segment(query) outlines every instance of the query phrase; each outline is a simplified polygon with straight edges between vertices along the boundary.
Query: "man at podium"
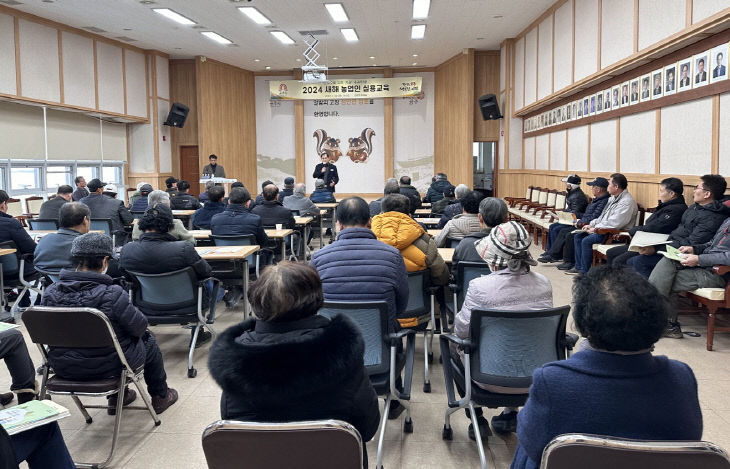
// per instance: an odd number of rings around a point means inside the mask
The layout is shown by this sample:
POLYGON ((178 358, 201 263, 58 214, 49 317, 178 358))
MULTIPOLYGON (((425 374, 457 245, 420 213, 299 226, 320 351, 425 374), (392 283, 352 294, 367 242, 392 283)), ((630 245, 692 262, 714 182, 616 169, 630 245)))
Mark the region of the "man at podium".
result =
POLYGON ((226 176, 224 168, 220 165, 217 164, 218 157, 214 154, 209 155, 209 164, 204 167, 202 173, 203 178, 216 177, 225 178, 226 176))

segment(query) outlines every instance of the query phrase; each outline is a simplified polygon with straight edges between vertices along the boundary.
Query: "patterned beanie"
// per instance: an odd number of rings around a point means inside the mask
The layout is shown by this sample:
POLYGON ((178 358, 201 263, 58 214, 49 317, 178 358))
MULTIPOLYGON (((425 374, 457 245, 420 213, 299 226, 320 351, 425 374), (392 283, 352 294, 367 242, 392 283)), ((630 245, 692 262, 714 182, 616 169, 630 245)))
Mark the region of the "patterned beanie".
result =
POLYGON ((491 229, 490 234, 475 243, 476 250, 480 257, 488 264, 493 265, 501 269, 505 267, 512 271, 519 271, 524 264, 536 266, 537 262, 530 256, 529 247, 532 243, 528 233, 522 225, 514 221, 510 221, 499 225, 491 229))

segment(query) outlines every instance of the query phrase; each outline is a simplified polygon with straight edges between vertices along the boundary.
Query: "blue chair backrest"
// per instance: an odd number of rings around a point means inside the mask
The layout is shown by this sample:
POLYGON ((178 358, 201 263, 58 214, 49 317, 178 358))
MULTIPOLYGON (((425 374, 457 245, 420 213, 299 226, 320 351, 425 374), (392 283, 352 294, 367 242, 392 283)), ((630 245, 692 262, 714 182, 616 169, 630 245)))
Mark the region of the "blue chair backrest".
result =
POLYGON ((517 310, 513 311, 479 310, 472 310, 470 325, 470 339, 478 350, 472 354, 471 369, 472 379, 480 383, 517 388, 526 388, 530 386, 533 372, 537 367, 549 362, 565 359, 565 327, 571 306, 562 307, 530 311, 517 310))
POLYGON ((446 247, 449 248, 456 248, 459 244, 461 241, 461 239, 449 238, 447 238, 446 241, 446 247))
POLYGON ((58 230, 58 224, 57 220, 51 219, 28 219, 27 221, 29 224, 31 230, 58 230))
MULTIPOLYGON (((254 234, 247 234, 245 235, 210 235, 211 238, 216 246, 247 246, 256 245, 256 239, 254 234)), ((252 254, 246 258, 250 268, 255 266, 255 256, 258 254, 252 254)))
MULTIPOLYGON (((14 276, 18 275, 20 267, 20 261, 17 254, 11 254, 0 256, 0 264, 2 265, 3 271, 3 276, 14 276)), ((0 243, 0 248, 7 249, 17 249, 15 243, 11 241, 0 243)))
POLYGON ((429 270, 421 270, 423 271, 408 272, 408 278, 409 292, 408 303, 405 311, 397 316, 407 318, 421 315, 430 309, 428 294, 426 290, 427 286, 429 270))
POLYGON ((457 295, 458 309, 461 309, 469 284, 474 279, 491 273, 491 271, 486 263, 480 262, 460 262, 457 266, 457 278, 461 287, 461 288, 457 295))
POLYGON ((55 283, 59 281, 60 275, 60 271, 47 271, 39 269, 36 268, 36 270, 49 279, 53 283, 55 283))
POLYGON ((346 315, 358 328, 363 338, 365 346, 364 355, 364 362, 367 372, 372 375, 383 373, 389 371, 389 349, 385 337, 388 332, 388 315, 387 302, 339 302, 335 303, 325 302, 323 308, 319 310, 320 315, 331 318, 338 314, 346 315))
POLYGON ((90 219, 90 231, 102 231, 106 234, 111 237, 112 235, 112 225, 110 219, 90 219))
POLYGON ((180 270, 158 274, 149 274, 134 272, 127 272, 134 278, 136 285, 134 292, 134 304, 146 311, 165 311, 167 315, 181 309, 197 306, 197 294, 198 290, 195 274, 191 266, 180 270))

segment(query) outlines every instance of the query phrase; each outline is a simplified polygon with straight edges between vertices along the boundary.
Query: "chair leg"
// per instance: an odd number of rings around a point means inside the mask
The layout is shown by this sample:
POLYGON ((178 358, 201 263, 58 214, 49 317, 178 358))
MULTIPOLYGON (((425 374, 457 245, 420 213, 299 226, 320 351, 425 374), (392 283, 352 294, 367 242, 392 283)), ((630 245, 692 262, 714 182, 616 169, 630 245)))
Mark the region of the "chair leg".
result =
POLYGON ((471 419, 475 437, 480 459, 482 469, 486 469, 487 468, 485 455, 478 423, 477 418, 473 404, 469 401, 468 407, 469 407, 471 419))
POLYGON ((197 371, 193 365, 193 356, 198 336, 200 329, 199 324, 195 324, 192 332, 192 336, 189 350, 188 361, 188 377, 191 378, 195 377, 197 375, 197 371))
MULTIPOLYGON (((77 406, 84 417, 87 424, 93 423, 92 422, 92 418, 86 409, 81 402, 77 395, 73 394, 71 395, 72 399, 77 406)), ((119 400, 123 401, 123 398, 119 400)))
POLYGON ((161 422, 158 416, 151 403, 151 400, 147 393, 143 390, 138 378, 134 375, 129 376, 137 389, 155 424, 155 426, 159 426, 161 422))
POLYGON ((426 393, 430 393, 431 389, 431 386, 429 374, 429 339, 429 331, 427 328, 424 332, 424 378, 423 391, 426 393))
POLYGON ((707 332, 706 347, 707 351, 712 351, 713 347, 715 327, 715 316, 717 309, 716 307, 708 307, 709 311, 707 321, 707 332))
POLYGON ((376 469, 382 469, 382 449, 384 440, 384 436, 387 422, 387 419, 391 402, 391 396, 389 393, 385 400, 382 416, 381 415, 380 432, 378 442, 377 454, 376 469))

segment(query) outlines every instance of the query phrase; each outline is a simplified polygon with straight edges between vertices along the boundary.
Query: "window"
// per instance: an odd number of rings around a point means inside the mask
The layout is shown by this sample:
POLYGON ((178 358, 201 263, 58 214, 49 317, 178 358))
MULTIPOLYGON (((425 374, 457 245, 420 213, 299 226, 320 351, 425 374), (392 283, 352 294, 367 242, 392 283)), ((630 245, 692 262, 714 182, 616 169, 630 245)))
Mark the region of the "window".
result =
POLYGON ((11 190, 16 191, 24 191, 37 190, 42 187, 41 174, 41 166, 18 166, 16 167, 11 167, 10 180, 11 178, 11 190))
POLYGON ((99 178, 99 166, 81 166, 77 166, 76 176, 80 176, 84 177, 87 183, 92 179, 99 178))
POLYGON ((108 183, 113 183, 117 185, 123 184, 122 167, 120 166, 104 166, 102 169, 102 181, 108 183))
POLYGON ((0 190, 6 190, 7 192, 6 175, 7 175, 6 168, 5 166, 0 166, 0 190))
POLYGON ((65 185, 72 185, 72 166, 48 166, 46 172, 46 186, 49 191, 54 191, 58 186, 65 185))

